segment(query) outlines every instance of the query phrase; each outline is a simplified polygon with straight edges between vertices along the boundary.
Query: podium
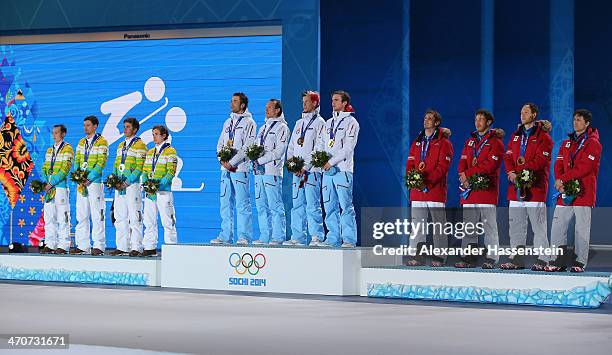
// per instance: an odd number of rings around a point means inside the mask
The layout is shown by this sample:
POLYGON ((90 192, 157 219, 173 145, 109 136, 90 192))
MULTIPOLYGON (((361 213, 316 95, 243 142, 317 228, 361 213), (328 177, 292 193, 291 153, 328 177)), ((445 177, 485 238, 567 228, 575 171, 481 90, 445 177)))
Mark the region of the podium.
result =
POLYGON ((64 282, 87 283, 115 285, 150 286, 160 286, 160 272, 161 262, 160 258, 139 258, 103 256, 97 257, 86 255, 52 255, 26 254, 0 254, 0 279, 9 280, 55 282, 64 282))
POLYGON ((612 292, 612 277, 610 273, 596 272, 588 272, 577 274, 566 272, 551 273, 535 272, 529 270, 511 271, 472 269, 417 267, 400 267, 364 267, 361 271, 360 295, 371 297, 396 298, 424 300, 451 301, 565 307, 596 308, 606 301, 612 292))
POLYGON ((325 295, 359 295, 359 273, 361 266, 361 251, 357 248, 343 249, 337 248, 278 246, 251 246, 195 244, 189 245, 181 244, 179 245, 164 245, 162 249, 162 262, 161 287, 168 287, 214 290, 287 293, 325 295))

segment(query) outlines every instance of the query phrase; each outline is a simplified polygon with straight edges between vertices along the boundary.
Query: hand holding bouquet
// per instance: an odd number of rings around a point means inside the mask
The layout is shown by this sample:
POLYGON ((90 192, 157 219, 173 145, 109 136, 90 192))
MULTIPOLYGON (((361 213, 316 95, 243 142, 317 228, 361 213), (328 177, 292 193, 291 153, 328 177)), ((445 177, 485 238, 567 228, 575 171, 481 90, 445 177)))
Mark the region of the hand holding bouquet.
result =
POLYGON ((527 195, 528 190, 535 184, 536 180, 536 176, 533 170, 527 169, 522 169, 518 174, 515 183, 515 187, 516 185, 518 199, 521 201, 525 199, 527 195))
POLYGON ((237 151, 237 150, 231 147, 225 146, 223 146, 219 152, 217 154, 218 157, 221 162, 228 162, 236 155, 237 151))
POLYGON ((263 156, 265 151, 263 146, 255 144, 254 144, 246 148, 246 154, 247 158, 251 161, 255 161, 261 157, 263 156))
POLYGON ((421 191, 425 189, 426 189, 425 184, 424 177, 423 173, 419 171, 416 169, 410 169, 407 173, 405 179, 405 183, 408 189, 413 189, 421 191))
POLYGON ((124 182, 126 181, 126 177, 124 176, 119 176, 115 174, 112 174, 108 176, 104 182, 104 186, 108 189, 112 190, 115 189, 121 193, 119 194, 125 193, 124 182))
POLYGON ((159 189, 160 185, 160 181, 157 179, 148 179, 142 186, 142 188, 146 195, 146 197, 152 200, 156 200, 156 195, 159 189))
POLYGON ((490 185, 490 180, 488 176, 484 174, 481 174, 477 173, 467 178, 468 180, 469 189, 472 191, 485 191, 489 189, 490 185))
POLYGON ((30 187, 31 191, 35 194, 44 193, 45 191, 45 183, 39 180, 32 180, 30 183, 30 187))
MULTIPOLYGON (((319 168, 324 168, 324 166, 328 163, 331 158, 330 154, 324 151, 313 151, 311 155, 311 162, 314 167, 319 168)), ((327 175, 333 175, 339 170, 335 166, 324 172, 327 175)))
POLYGON ((561 196, 564 205, 571 205, 574 200, 582 193, 582 187, 579 180, 575 179, 564 182, 563 187, 564 192, 561 196))
POLYGON ((287 160, 285 164, 287 168, 288 171, 293 174, 299 172, 304 168, 305 164, 304 159, 295 156, 288 159, 287 160))
POLYGON ((81 168, 77 168, 77 169, 72 172, 71 171, 70 177, 71 181, 75 182, 78 186, 77 187, 77 191, 79 192, 85 197, 88 195, 87 188, 88 187, 83 184, 88 180, 87 178, 88 174, 87 170, 81 168))

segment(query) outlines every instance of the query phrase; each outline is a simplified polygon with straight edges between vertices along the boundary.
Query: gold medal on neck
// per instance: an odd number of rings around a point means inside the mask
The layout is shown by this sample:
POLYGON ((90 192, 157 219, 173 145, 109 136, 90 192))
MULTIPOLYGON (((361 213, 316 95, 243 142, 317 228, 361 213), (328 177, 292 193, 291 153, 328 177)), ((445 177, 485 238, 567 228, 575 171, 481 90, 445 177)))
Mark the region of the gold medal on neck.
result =
POLYGON ((125 169, 125 164, 120 164, 118 168, 119 172, 123 172, 125 169))
POLYGON ((228 147, 232 147, 233 145, 233 139, 228 139, 226 143, 227 148, 228 147))
POLYGON ((335 142, 334 139, 330 139, 328 143, 328 145, 330 148, 333 147, 335 142))
POLYGON ((525 161, 525 157, 521 156, 519 156, 519 158, 517 160, 517 164, 520 165, 524 165, 526 160, 525 161))
POLYGON ((418 166, 418 170, 420 171, 424 171, 426 166, 425 162, 421 161, 418 166))
POLYGON ((86 169, 88 165, 88 164, 86 161, 82 163, 81 166, 82 169, 86 169))
POLYGON ((148 175, 149 179, 153 179, 154 177, 154 173, 152 170, 148 175))
POLYGON ((297 140, 297 144, 301 146, 303 146, 304 142, 304 138, 302 137, 301 137, 297 140))
POLYGON ((478 162, 477 157, 473 157, 472 162, 472 166, 476 166, 478 162))

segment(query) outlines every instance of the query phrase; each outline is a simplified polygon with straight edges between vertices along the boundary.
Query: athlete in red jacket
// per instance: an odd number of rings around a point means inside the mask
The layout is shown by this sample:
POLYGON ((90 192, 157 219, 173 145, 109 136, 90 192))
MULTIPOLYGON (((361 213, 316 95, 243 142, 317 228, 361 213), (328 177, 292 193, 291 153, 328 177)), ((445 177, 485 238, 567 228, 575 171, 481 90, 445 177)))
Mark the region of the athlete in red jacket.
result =
MULTIPOLYGON (((443 226, 446 222, 445 204, 447 199, 447 178, 453 154, 453 148, 448 136, 450 136, 450 130, 439 127, 442 121, 441 115, 433 110, 428 110, 424 117, 424 128, 412 144, 410 150, 406 165, 406 172, 415 169, 424 174, 425 188, 421 191, 410 189, 411 211, 411 219, 414 227, 417 223, 426 223, 430 214, 432 222, 443 226)), ((424 265, 424 258, 418 252, 425 243, 427 232, 423 233, 419 232, 410 241, 410 247, 417 249, 417 255, 408 259, 407 265, 412 266, 424 265)), ((448 248, 448 237, 441 232, 443 228, 434 228, 434 248, 448 248)), ((445 257, 433 257, 432 266, 444 266, 445 257)))
MULTIPOLYGON (((502 159, 504 152, 504 145, 501 139, 504 133, 501 129, 490 129, 495 117, 488 111, 481 108, 475 114, 475 125, 476 129, 465 142, 459 163, 459 178, 461 185, 461 203, 463 207, 464 222, 477 223, 481 221, 484 225, 484 238, 485 246, 497 249, 499 242, 496 208, 498 202, 499 186, 499 179, 502 159), (478 190, 472 191, 469 181, 480 176, 489 180, 488 188, 484 190, 478 190)), ((462 268, 475 267, 478 255, 469 255, 462 257, 460 262, 456 263, 455 267, 462 268)), ((462 248, 478 248, 478 234, 466 235, 462 240, 462 248)), ((497 253, 488 253, 482 268, 492 270, 499 259, 497 253)))
POLYGON ((581 109, 575 111, 573 123, 574 131, 562 144, 554 167, 555 177, 555 188, 561 193, 558 197, 553 219, 551 238, 552 244, 565 250, 563 254, 559 256, 546 267, 546 271, 564 271, 569 260, 567 252, 567 230, 572 217, 575 217, 575 248, 576 260, 572 262, 571 272, 583 272, 588 260, 591 219, 591 210, 595 206, 597 181, 602 150, 597 129, 591 127, 592 115, 588 110, 581 109), (581 192, 575 196, 570 196, 566 193, 564 185, 574 180, 579 182, 581 192))
MULTIPOLYGON (((520 109, 521 125, 510 137, 504 159, 506 172, 510 183, 508 187, 509 213, 509 227, 510 243, 512 248, 524 249, 526 244, 528 223, 530 219, 534 237, 534 247, 548 248, 546 202, 553 141, 549 134, 551 124, 547 121, 537 121, 538 109, 535 104, 527 103, 520 109), (523 170, 531 170, 535 175, 536 179, 533 187, 526 191, 521 191, 520 197, 514 184, 523 170)), ((515 255, 510 262, 501 265, 501 269, 521 269, 525 267, 524 257, 520 255, 515 255)), ((539 255, 531 270, 543 271, 549 258, 545 255, 539 255)))

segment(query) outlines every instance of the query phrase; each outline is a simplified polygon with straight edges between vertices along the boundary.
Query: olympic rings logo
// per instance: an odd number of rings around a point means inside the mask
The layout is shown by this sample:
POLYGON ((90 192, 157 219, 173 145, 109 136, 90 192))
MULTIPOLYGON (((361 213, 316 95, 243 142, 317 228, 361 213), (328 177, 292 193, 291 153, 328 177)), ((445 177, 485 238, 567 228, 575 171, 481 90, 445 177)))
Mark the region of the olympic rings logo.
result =
POLYGON ((237 274, 242 275, 248 272, 249 274, 254 276, 258 274, 261 269, 265 267, 267 261, 265 256, 263 254, 259 253, 254 256, 249 253, 245 253, 241 255, 235 252, 229 255, 229 262, 230 266, 234 268, 237 274))

